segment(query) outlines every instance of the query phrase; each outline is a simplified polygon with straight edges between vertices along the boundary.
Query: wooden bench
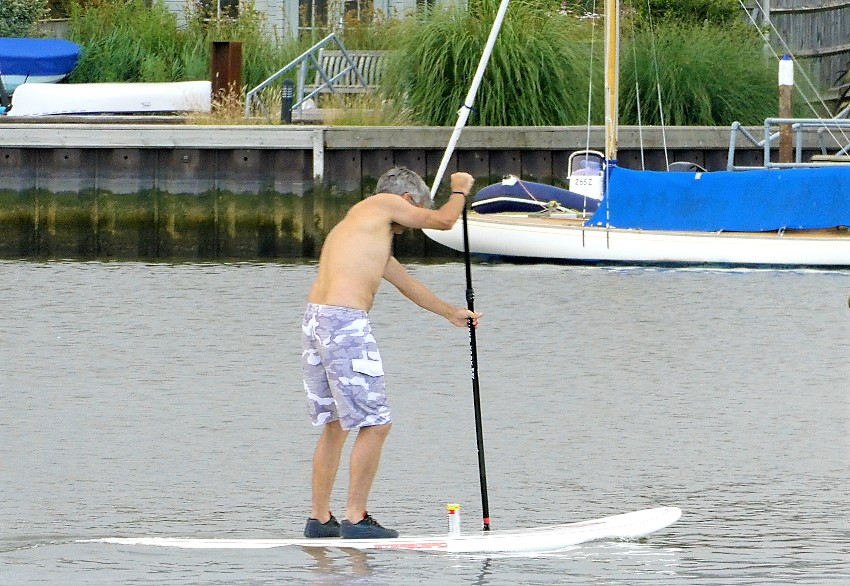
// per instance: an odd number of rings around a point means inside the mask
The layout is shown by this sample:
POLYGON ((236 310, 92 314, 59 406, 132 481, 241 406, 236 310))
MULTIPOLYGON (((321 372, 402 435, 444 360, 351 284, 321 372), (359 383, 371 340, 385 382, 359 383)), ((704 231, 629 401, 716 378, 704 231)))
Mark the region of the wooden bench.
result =
POLYGON ((320 69, 316 71, 312 84, 306 84, 302 95, 307 96, 315 91, 319 94, 332 93, 348 94, 367 93, 375 90, 382 75, 386 51, 372 50, 347 50, 346 52, 361 75, 365 84, 361 82, 354 69, 341 50, 332 50, 320 49, 318 59, 320 69))

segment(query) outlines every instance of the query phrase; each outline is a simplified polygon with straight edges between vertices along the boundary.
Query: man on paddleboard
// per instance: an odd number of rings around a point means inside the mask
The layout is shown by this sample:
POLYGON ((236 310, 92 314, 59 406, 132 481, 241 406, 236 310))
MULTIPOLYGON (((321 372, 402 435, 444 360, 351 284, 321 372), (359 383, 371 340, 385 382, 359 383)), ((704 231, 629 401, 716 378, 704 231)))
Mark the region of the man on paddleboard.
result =
POLYGON ((393 235, 402 233, 405 228, 448 230, 454 225, 462 211, 474 181, 471 175, 461 172, 452 174, 450 199, 439 209, 431 209, 430 193, 422 178, 407 168, 395 167, 380 177, 375 194, 354 205, 328 235, 322 248, 317 277, 309 293, 302 328, 302 360, 304 383, 313 424, 323 428, 314 453, 312 479, 312 508, 304 532, 306 537, 334 537, 370 539, 397 537, 399 532, 381 526, 367 512, 367 499, 378 467, 383 444, 391 426, 391 412, 386 400, 382 363, 367 314, 382 279, 392 284, 411 301, 463 328, 471 318, 475 326, 481 314, 444 302, 410 274, 391 254, 393 235), (340 524, 330 512, 330 498, 344 443, 351 429, 357 429, 357 436, 351 453, 349 486, 345 517, 340 524))

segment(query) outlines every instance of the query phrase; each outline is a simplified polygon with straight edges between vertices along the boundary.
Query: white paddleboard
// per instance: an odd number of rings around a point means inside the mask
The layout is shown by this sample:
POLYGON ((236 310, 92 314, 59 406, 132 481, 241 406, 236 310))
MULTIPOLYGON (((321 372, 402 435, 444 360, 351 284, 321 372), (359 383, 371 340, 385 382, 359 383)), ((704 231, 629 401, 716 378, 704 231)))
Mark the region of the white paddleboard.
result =
POLYGON ((135 545, 201 549, 263 549, 292 546, 344 548, 368 550, 390 549, 461 553, 543 553, 556 551, 585 542, 603 540, 631 540, 643 537, 666 527, 677 521, 682 514, 680 509, 675 507, 660 507, 626 513, 592 520, 520 530, 502 530, 484 531, 457 536, 425 536, 370 540, 333 538, 313 539, 203 539, 163 537, 107 538, 84 541, 125 545, 135 545))

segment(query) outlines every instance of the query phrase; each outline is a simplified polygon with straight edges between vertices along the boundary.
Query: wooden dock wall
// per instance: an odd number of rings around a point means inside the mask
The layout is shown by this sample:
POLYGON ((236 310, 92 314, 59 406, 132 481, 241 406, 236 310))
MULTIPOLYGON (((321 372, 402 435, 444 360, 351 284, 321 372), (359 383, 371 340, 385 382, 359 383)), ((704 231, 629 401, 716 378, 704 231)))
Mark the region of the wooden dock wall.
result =
MULTIPOLYGON (((354 202, 371 193, 378 177, 392 165, 405 165, 432 181, 451 134, 451 128, 226 126, 196 126, 165 124, 13 123, 8 119, 0 125, 0 257, 167 258, 278 258, 291 259, 314 258, 326 233, 354 202)), ((567 127, 492 128, 465 128, 448 169, 472 172, 479 188, 510 173, 531 180, 566 184, 568 157, 575 149, 602 148, 603 130, 567 127)), ((638 149, 638 130, 626 127, 620 132, 620 165, 632 168, 664 169, 668 161, 687 160, 713 170, 725 168, 729 141, 728 128, 643 129, 644 152, 638 149)), ((416 258, 451 254, 419 233, 410 233, 398 240, 395 253, 416 258)), ((758 164, 763 153, 756 148, 741 148, 736 164, 758 164)))

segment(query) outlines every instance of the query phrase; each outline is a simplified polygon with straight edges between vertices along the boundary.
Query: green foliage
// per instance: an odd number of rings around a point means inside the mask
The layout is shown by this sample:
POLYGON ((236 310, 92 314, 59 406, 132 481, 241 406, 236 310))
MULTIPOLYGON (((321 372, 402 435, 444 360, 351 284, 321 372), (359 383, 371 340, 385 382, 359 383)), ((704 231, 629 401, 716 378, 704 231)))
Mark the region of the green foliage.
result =
MULTIPOLYGON (((776 113, 776 63, 764 57, 761 39, 754 29, 738 23, 722 27, 662 20, 650 31, 647 26, 627 26, 621 51, 620 118, 623 124, 638 124, 638 95, 640 100, 642 124, 660 124, 659 85, 665 125, 725 125, 736 119, 753 125, 776 113)), ((591 123, 601 123, 604 114, 602 32, 597 28, 591 69, 591 27, 601 19, 580 22, 574 18, 519 3, 511 5, 480 87, 469 124, 492 125, 571 125, 587 123, 588 97, 591 93, 591 123), (592 77, 594 91, 587 90, 592 77)), ((401 101, 418 124, 453 125, 470 84, 492 24, 492 3, 479 0, 480 11, 436 11, 409 23, 399 50, 393 57, 382 87, 387 95, 401 101)))
POLYGON ((162 2, 141 0, 88 0, 82 5, 79 0, 72 0, 69 38, 84 47, 83 56, 70 77, 71 82, 153 82, 210 79, 211 46, 213 41, 238 41, 242 43, 243 65, 243 84, 254 87, 300 52, 297 43, 282 45, 264 33, 262 16, 254 10, 251 2, 242 2, 239 16, 234 19, 227 17, 217 19, 202 10, 189 14, 187 27, 180 29, 174 14, 167 10, 162 2))
MULTIPOLYGON (((505 19, 478 92, 469 124, 492 125, 564 125, 585 123, 587 118, 587 92, 590 69, 589 24, 544 8, 530 1, 518 1, 510 6, 510 18, 505 19)), ((419 123, 430 125, 452 125, 456 119, 458 108, 462 105, 486 43, 497 9, 496 0, 476 0, 466 12, 462 8, 433 9, 407 21, 399 35, 400 43, 389 62, 382 86, 387 96, 403 97, 404 105, 419 123)))
POLYGON ((32 37, 36 21, 46 17, 48 13, 48 7, 47 0, 0 0, 0 37, 32 37))
POLYGON ((377 13, 363 19, 358 20, 349 13, 345 15, 343 30, 337 33, 346 48, 355 50, 359 49, 386 50, 394 48, 398 43, 398 39, 404 29, 403 21, 396 18, 390 18, 382 13, 377 13))
POLYGON ((681 23, 699 24, 708 23, 724 26, 742 22, 744 18, 744 12, 737 0, 650 0, 644 0, 640 2, 633 2, 633 10, 641 21, 669 21, 681 23))
POLYGON ((633 40, 621 50, 620 117, 623 124, 638 124, 637 105, 640 97, 642 124, 660 124, 659 85, 666 125, 726 125, 737 119, 746 124, 757 124, 776 113, 777 96, 776 61, 765 58, 761 40, 752 29, 743 26, 717 27, 666 22, 659 26, 654 36, 646 30, 637 30, 633 40))
MULTIPOLYGON (((704 24, 698 17, 691 23, 677 22, 670 17, 654 22, 654 36, 641 18, 625 19, 621 60, 621 122, 636 124, 639 95, 643 124, 659 124, 657 83, 664 103, 665 125, 725 125, 734 120, 756 125, 776 111, 776 63, 763 57, 762 44, 754 29, 737 23, 721 26, 704 24)), ((243 0, 238 18, 215 18, 199 10, 188 14, 186 27, 178 27, 176 17, 158 0, 71 0, 70 38, 84 47, 83 55, 70 80, 74 82, 135 81, 176 81, 209 79, 212 41, 238 41, 242 43, 244 87, 254 87, 309 47, 310 41, 280 40, 265 33, 262 16, 243 0)), ((586 124, 590 96, 592 124, 602 123, 603 51, 601 19, 578 19, 569 7, 550 0, 513 0, 481 83, 468 124, 540 126, 586 124)), ((387 102, 372 104, 370 110, 392 112, 393 119, 428 125, 453 125, 473 78, 498 7, 498 0, 470 0, 469 9, 439 6, 402 20, 374 15, 360 22, 348 21, 341 36, 348 49, 385 49, 391 52, 381 91, 387 102)), ((725 0, 681 0, 688 5, 725 5, 725 0)), ((0 7, 26 3, 33 0, 0 0, 0 7)))
POLYGON ((175 15, 171 13, 159 2, 148 8, 143 0, 102 0, 85 6, 76 3, 72 5, 69 26, 69 39, 83 46, 82 56, 68 80, 75 82, 115 82, 176 81, 182 78, 181 64, 178 60, 182 40, 177 28, 175 15))
POLYGON ((255 87, 303 51, 302 45, 295 41, 282 43, 265 32, 264 15, 256 11, 252 2, 243 0, 240 4, 239 16, 234 19, 226 17, 219 19, 209 17, 200 12, 191 15, 185 32, 186 38, 184 49, 188 67, 198 71, 203 67, 204 74, 200 78, 208 78, 212 41, 234 41, 242 43, 243 69, 243 84, 249 88, 255 87))
MULTIPOLYGON (((49 14, 50 18, 58 19, 63 18, 69 18, 71 11, 71 6, 75 0, 48 0, 49 14)), ((84 5, 90 3, 89 0, 77 0, 77 2, 84 5)))

